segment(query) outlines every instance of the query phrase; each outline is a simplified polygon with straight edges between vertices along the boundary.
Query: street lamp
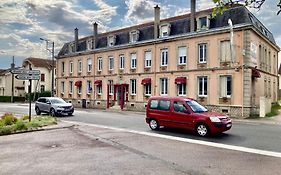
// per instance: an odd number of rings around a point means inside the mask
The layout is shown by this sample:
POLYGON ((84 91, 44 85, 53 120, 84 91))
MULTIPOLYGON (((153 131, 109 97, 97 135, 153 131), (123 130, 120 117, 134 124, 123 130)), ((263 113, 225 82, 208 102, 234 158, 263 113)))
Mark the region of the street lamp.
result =
POLYGON ((41 38, 40 39, 40 40, 45 41, 47 45, 47 50, 51 52, 52 54, 52 73, 51 77, 52 75, 51 80, 52 78, 51 87, 51 97, 55 96, 54 95, 54 64, 55 66, 54 61, 54 42, 47 39, 41 38), (52 43, 52 47, 51 51, 49 48, 48 50, 48 43, 50 42, 52 43))

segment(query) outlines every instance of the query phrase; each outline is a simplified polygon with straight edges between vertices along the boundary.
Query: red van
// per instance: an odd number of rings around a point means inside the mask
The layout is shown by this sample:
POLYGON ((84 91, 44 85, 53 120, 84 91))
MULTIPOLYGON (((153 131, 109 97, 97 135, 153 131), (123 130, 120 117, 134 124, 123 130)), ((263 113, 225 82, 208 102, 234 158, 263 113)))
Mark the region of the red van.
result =
POLYGON ((179 97, 151 97, 148 102, 146 112, 146 121, 152 130, 157 130, 161 126, 168 127, 181 128, 195 131, 199 136, 206 136, 210 134, 214 134, 221 133, 228 130, 232 127, 232 123, 231 119, 227 116, 223 114, 215 112, 211 112, 194 100, 189 98, 179 97))

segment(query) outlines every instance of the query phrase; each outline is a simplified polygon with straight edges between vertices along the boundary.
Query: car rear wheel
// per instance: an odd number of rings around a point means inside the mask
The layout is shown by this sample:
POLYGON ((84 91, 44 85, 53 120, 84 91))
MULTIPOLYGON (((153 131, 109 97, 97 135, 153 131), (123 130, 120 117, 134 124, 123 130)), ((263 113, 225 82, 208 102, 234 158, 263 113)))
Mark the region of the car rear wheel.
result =
POLYGON ((196 128, 196 131, 198 135, 203 137, 208 135, 209 134, 209 130, 207 126, 204 124, 198 124, 196 128))
POLYGON ((158 130, 159 128, 158 122, 154 119, 151 119, 149 123, 149 128, 150 126, 151 130, 158 130))
POLYGON ((41 112, 38 106, 37 108, 36 106, 35 111, 38 116, 39 114, 40 116, 41 112))
POLYGON ((55 111, 52 107, 50 110, 50 115, 53 117, 57 116, 56 115, 55 111))

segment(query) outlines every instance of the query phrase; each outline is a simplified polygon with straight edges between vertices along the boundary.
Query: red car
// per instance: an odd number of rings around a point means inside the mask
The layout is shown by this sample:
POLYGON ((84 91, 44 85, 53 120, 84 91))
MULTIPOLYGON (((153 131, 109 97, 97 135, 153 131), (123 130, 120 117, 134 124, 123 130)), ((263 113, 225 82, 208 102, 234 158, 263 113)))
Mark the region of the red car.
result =
POLYGON ((146 113, 146 121, 152 130, 157 130, 160 126, 177 128, 181 128, 195 131, 199 136, 206 136, 210 134, 214 134, 221 133, 228 130, 232 127, 232 123, 231 119, 227 116, 223 114, 215 112, 211 112, 194 100, 189 98, 177 97, 151 97, 148 102, 146 113))

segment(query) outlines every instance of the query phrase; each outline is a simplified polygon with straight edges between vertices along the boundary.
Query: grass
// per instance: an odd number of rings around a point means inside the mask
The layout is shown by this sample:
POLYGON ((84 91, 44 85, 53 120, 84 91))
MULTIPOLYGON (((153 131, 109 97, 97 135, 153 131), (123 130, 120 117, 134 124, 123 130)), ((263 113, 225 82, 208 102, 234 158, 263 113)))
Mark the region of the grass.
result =
POLYGON ((279 114, 279 110, 281 109, 281 100, 278 100, 277 103, 274 103, 271 108, 271 112, 266 114, 266 117, 271 117, 275 116, 279 114))
POLYGON ((44 117, 33 117, 30 123, 28 120, 28 117, 24 116, 20 119, 16 118, 13 114, 9 113, 7 113, 2 116, 1 115, 0 124, 0 135, 5 135, 20 132, 25 131, 29 131, 36 130, 41 127, 50 125, 57 124, 57 122, 56 118, 48 116, 44 117))

